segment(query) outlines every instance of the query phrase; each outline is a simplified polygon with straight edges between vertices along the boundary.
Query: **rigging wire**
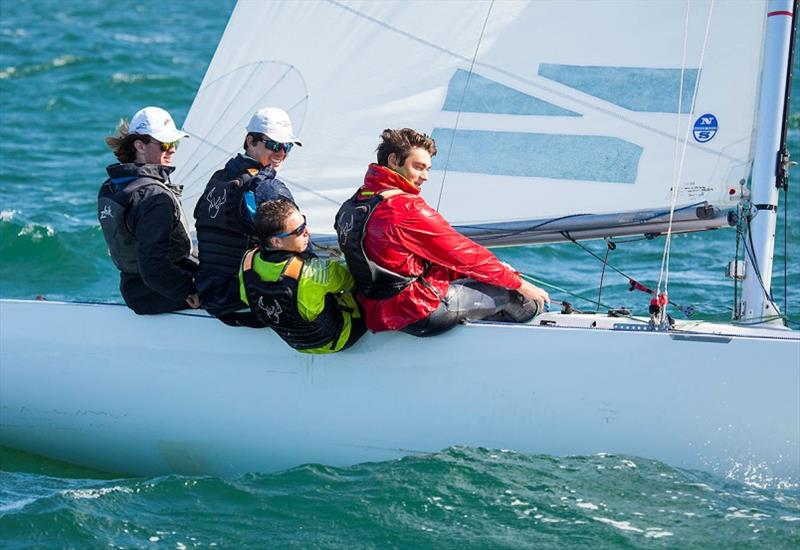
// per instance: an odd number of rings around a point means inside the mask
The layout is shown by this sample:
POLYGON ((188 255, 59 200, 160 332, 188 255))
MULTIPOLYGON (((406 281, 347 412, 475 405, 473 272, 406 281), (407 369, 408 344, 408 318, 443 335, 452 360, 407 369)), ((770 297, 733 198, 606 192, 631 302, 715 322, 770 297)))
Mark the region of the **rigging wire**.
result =
MULTIPOLYGON (((669 264, 672 236, 673 214, 677 202, 678 190, 683 171, 691 123, 691 117, 687 117, 679 165, 674 167, 673 178, 673 185, 669 220, 664 251, 656 292, 656 296, 660 295, 662 280, 664 281, 664 293, 668 295, 669 269, 669 264), (677 173, 674 172, 677 167, 677 173)), ((707 48, 714 5, 714 0, 710 1, 703 43, 701 50, 692 97, 692 104, 689 109, 690 114, 693 110, 699 87, 700 77, 707 48)), ((676 116, 679 122, 682 106, 682 100, 683 80, 686 61, 685 57, 688 40, 688 28, 690 5, 690 0, 687 0, 687 5, 684 35, 684 57, 682 61, 680 82, 681 92, 679 99, 679 108, 676 116)))
POLYGON ((442 181, 440 187, 436 206, 436 210, 439 211, 446 179, 448 171, 448 167, 456 137, 456 131, 458 128, 460 119, 462 112, 463 103, 472 77, 478 53, 495 0, 492 0, 489 5, 472 59, 464 88, 461 96, 454 126, 443 171, 442 181))
POLYGON ((739 218, 736 225, 735 258, 734 258, 733 287, 733 319, 737 320, 741 317, 740 312, 741 308, 740 308, 738 296, 739 282, 739 264, 740 244, 743 239, 743 217, 745 215, 742 208, 740 206, 739 213, 739 218))
MULTIPOLYGON (((583 245, 566 232, 561 232, 563 236, 598 260, 602 262, 614 271, 626 278, 631 285, 630 290, 640 290, 657 297, 656 292, 643 285, 636 280, 620 270, 583 245)), ((696 311, 693 306, 684 306, 668 299, 667 304, 671 305, 680 311, 687 317, 691 317, 696 311)))
MULTIPOLYGON (((757 279, 767 300, 776 312, 780 312, 780 308, 775 304, 774 299, 770 291, 767 290, 763 280, 754 250, 754 245, 752 239, 752 230, 750 224, 752 219, 749 215, 746 219, 747 227, 747 237, 744 248, 754 270, 757 279)), ((762 322, 766 322, 767 319, 780 318, 789 321, 785 314, 779 314, 765 318, 762 314, 759 318, 762 322)))
MULTIPOLYGON (((684 24, 682 57, 680 70, 678 103, 675 120, 675 136, 673 150, 673 167, 670 206, 670 214, 668 228, 656 290, 658 296, 661 289, 662 278, 665 273, 665 266, 668 265, 669 251, 671 246, 672 210, 677 201, 677 194, 683 163, 682 157, 679 165, 678 154, 680 143, 679 137, 681 126, 681 116, 683 109, 683 101, 684 83, 688 45, 688 34, 690 7, 690 0, 686 0, 684 24)), ((668 274, 665 283, 665 290, 668 285, 668 274)), ((684 137, 688 138, 688 131, 684 137)))
POLYGON ((601 273, 599 286, 598 293, 598 303, 596 313, 599 312, 600 303, 602 296, 602 292, 603 288, 605 271, 608 264, 608 258, 610 251, 616 249, 616 245, 611 237, 606 239, 606 250, 601 273))
POLYGON ((520 276, 529 281, 538 285, 547 287, 588 302, 599 307, 603 307, 611 311, 616 311, 617 316, 639 322, 643 324, 647 324, 647 321, 633 317, 632 315, 621 313, 619 309, 590 298, 586 297, 553 284, 542 280, 527 273, 520 272, 520 276))

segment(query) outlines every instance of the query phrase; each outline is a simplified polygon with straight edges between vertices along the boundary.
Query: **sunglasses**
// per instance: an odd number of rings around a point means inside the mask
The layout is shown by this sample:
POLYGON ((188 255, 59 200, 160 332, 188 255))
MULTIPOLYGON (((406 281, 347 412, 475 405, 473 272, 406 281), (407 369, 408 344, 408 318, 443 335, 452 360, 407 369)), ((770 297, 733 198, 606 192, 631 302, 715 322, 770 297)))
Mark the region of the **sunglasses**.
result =
POLYGON ((162 142, 151 137, 147 138, 146 143, 151 143, 151 142, 155 143, 159 145, 162 152, 167 152, 171 149, 174 148, 177 150, 179 144, 178 140, 171 142, 162 142))
POLYGON ((301 236, 305 232, 306 228, 306 217, 307 216, 303 215, 303 223, 301 224, 295 229, 291 231, 275 234, 274 233, 273 237, 282 238, 293 236, 301 236))
POLYGON ((259 138, 256 142, 260 141, 264 143, 265 148, 274 152, 278 152, 283 149, 287 154, 290 152, 294 145, 293 143, 283 143, 277 142, 267 138, 259 138))

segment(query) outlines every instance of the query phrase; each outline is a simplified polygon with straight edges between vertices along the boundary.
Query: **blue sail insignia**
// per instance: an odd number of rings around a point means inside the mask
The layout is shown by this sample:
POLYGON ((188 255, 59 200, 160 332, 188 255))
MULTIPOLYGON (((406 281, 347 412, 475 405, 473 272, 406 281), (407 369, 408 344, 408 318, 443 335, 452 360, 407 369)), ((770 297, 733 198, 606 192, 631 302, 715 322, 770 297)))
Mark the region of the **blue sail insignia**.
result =
POLYGON ((450 152, 445 161, 448 170, 455 171, 498 175, 606 182, 633 184, 636 180, 642 147, 615 137, 467 130, 455 130, 447 128, 435 128, 432 133, 440 152, 450 152))
POLYGON ((470 76, 468 72, 462 69, 457 69, 449 82, 447 92, 442 111, 524 115, 557 116, 583 116, 578 113, 565 109, 495 81, 474 73, 470 76))
MULTIPOLYGON (((681 69, 590 66, 582 66, 542 63, 539 67, 539 75, 630 110, 644 112, 677 113, 679 108, 681 69)), ((680 104, 680 113, 691 113, 694 90, 699 74, 699 69, 684 69, 682 97, 680 104)))

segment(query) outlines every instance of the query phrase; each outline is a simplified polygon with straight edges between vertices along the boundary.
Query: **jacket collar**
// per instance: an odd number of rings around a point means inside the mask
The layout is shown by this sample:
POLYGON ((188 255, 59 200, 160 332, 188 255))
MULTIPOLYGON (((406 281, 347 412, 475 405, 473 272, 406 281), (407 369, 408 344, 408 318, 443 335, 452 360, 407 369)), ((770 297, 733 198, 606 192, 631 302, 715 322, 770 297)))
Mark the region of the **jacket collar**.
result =
POLYGON ((398 173, 387 167, 381 166, 373 163, 369 165, 367 172, 365 176, 363 189, 375 192, 380 192, 389 189, 399 189, 404 192, 415 195, 419 195, 421 191, 420 187, 414 184, 398 173))
POLYGON ((170 174, 175 170, 174 166, 155 164, 119 163, 115 163, 106 168, 108 174, 110 178, 114 179, 126 177, 147 177, 164 182, 169 182, 170 174))
POLYGON ((117 185, 123 185, 140 178, 147 177, 161 182, 165 184, 179 196, 184 186, 173 184, 170 180, 170 174, 176 170, 174 166, 155 164, 116 163, 107 167, 106 170, 111 182, 117 185))
POLYGON ((252 158, 241 153, 240 153, 228 161, 225 166, 225 171, 233 176, 237 176, 249 170, 261 171, 263 168, 260 162, 252 158))

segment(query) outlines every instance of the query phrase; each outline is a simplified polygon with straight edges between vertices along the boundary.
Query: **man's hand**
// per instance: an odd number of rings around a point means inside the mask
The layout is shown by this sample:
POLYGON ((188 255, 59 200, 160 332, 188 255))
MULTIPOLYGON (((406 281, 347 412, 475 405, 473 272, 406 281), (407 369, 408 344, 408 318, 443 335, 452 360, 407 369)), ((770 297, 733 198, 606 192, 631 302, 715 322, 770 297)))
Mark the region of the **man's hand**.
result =
POLYGON ((194 293, 195 294, 191 294, 186 298, 186 302, 191 308, 196 309, 200 307, 200 303, 199 299, 198 294, 194 293))
POLYGON ((516 290, 525 298, 535 301, 539 308, 539 312, 543 312, 545 311, 544 307, 545 303, 549 303, 550 299, 548 293, 542 289, 522 279, 522 285, 516 290))

